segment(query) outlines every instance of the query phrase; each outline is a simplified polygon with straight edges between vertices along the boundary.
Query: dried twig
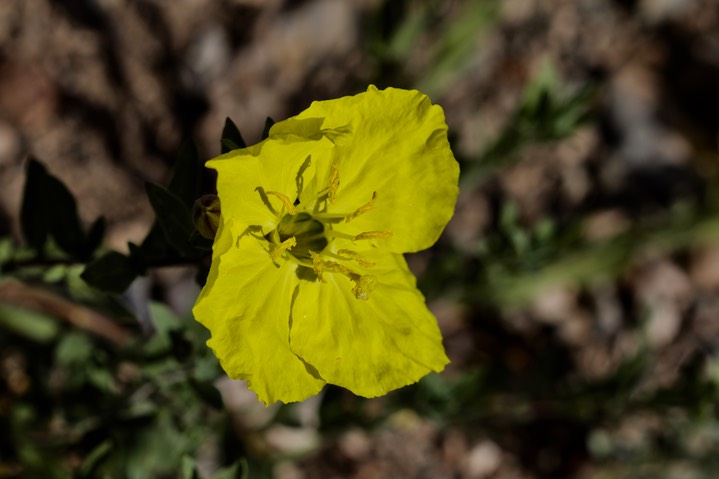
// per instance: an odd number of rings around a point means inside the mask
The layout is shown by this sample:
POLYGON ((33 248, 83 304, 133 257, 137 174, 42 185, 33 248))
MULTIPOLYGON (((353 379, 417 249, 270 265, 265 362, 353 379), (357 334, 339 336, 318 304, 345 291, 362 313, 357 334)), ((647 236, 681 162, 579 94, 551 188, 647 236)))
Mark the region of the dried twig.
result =
POLYGON ((77 327, 100 337, 118 346, 126 345, 132 336, 128 331, 114 323, 111 319, 87 307, 77 304, 50 291, 30 286, 14 280, 0 282, 0 301, 42 312, 54 317, 65 320, 77 327))

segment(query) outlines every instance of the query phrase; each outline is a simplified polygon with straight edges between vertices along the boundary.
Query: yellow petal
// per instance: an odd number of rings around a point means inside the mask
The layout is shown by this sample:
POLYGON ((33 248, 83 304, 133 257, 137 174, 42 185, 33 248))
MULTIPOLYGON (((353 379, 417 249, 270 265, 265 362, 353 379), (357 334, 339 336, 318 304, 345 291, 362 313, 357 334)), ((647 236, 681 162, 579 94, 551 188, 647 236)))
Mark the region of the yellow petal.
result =
POLYGON ((414 279, 401 255, 379 253, 375 250, 360 253, 377 265, 367 270, 358 265, 356 271, 376 276, 377 284, 368 294, 366 299, 358 299, 353 292, 353 284, 345 275, 324 273, 326 283, 301 281, 298 295, 293 307, 290 340, 292 350, 315 368, 325 381, 348 389, 361 396, 374 397, 415 382, 431 371, 440 372, 449 361, 445 354, 436 320, 425 305, 423 296, 416 288, 414 279))
POLYGON ((300 401, 319 392, 325 382, 310 372, 305 364, 289 349, 290 313, 294 290, 298 283, 295 264, 287 261, 272 262, 262 242, 250 234, 240 225, 231 221, 220 227, 213 249, 213 262, 208 280, 193 310, 194 317, 209 329, 212 335, 208 343, 229 376, 236 379, 246 379, 250 388, 268 405, 276 401, 289 402, 300 401))
POLYGON ((208 167, 216 169, 218 174, 217 187, 221 205, 222 216, 246 225, 273 226, 279 214, 285 207, 279 196, 286 196, 292 203, 298 196, 298 191, 304 188, 305 178, 314 176, 313 155, 326 155, 333 144, 322 136, 316 140, 291 141, 285 138, 269 139, 248 148, 234 150, 207 162, 208 167), (275 192, 281 195, 268 195, 267 192, 275 192))
POLYGON ((427 248, 435 242, 453 213, 458 190, 458 165, 451 152, 447 138, 447 128, 441 107, 432 104, 427 96, 415 90, 388 89, 380 91, 371 85, 366 92, 354 96, 315 102, 306 110, 286 124, 277 128, 287 134, 297 123, 304 126, 296 129, 296 134, 316 137, 317 133, 311 134, 310 125, 318 125, 317 118, 322 118, 321 130, 326 131, 344 131, 341 141, 335 141, 331 156, 318 157, 316 164, 318 181, 312 183, 315 192, 325 188, 332 161, 336 161, 339 169, 339 187, 330 211, 350 214, 372 199, 373 192, 377 192, 377 200, 371 210, 355 218, 342 227, 342 231, 354 235, 367 231, 392 231, 392 237, 376 244, 395 252, 412 252, 427 248))

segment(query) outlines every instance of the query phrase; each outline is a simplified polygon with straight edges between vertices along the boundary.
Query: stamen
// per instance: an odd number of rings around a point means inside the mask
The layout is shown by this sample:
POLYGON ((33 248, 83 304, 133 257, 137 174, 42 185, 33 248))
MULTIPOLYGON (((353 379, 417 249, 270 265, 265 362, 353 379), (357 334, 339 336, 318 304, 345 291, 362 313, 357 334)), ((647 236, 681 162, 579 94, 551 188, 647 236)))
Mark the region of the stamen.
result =
POLYGON ((313 263, 313 269, 316 276, 324 283, 326 282, 322 275, 322 262, 320 254, 310 251, 310 255, 313 263))
POLYGON ((322 275, 323 272, 336 273, 342 274, 355 283, 355 287, 351 290, 357 299, 367 300, 369 293, 375 289, 377 285, 377 280, 375 276, 371 275, 360 275, 344 265, 331 261, 323 261, 319 254, 311 252, 313 263, 315 273, 322 282, 326 282, 322 275))
POLYGON ((356 261, 361 267, 369 268, 373 267, 377 264, 369 261, 358 253, 354 251, 346 249, 340 249, 337 253, 338 255, 348 257, 345 259, 350 259, 356 261))
POLYGON ((377 191, 373 192, 371 200, 367 203, 356 210, 345 218, 345 222, 348 222, 357 217, 365 213, 371 209, 376 201, 377 197, 377 191))
POLYGON ((357 235, 353 238, 353 241, 372 239, 384 239, 388 238, 392 236, 392 232, 386 231, 367 231, 369 232, 364 232, 357 235))
POLYGON ((271 251, 270 255, 273 260, 280 256, 284 251, 288 251, 294 247, 297 243, 296 238, 293 236, 286 240, 281 243, 277 246, 271 251))
POLYGON ((336 199, 336 193, 340 183, 339 172, 338 166, 336 160, 333 160, 331 167, 331 170, 329 183, 328 198, 330 204, 334 203, 336 199))
POLYGON ((296 209, 292 202, 287 196, 282 193, 273 191, 266 191, 266 195, 272 195, 278 198, 283 204, 287 210, 290 215, 296 215, 296 209))
POLYGON ((304 187, 304 172, 308 169, 311 164, 311 156, 308 156, 298 170, 295 180, 297 191, 298 197, 302 194, 304 187))

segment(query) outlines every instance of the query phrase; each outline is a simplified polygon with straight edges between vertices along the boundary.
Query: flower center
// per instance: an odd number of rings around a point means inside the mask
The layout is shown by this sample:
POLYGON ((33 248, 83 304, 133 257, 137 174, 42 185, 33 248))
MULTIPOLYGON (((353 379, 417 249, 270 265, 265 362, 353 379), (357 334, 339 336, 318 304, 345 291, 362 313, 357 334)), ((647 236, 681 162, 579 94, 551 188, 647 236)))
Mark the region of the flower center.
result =
POLYGON ((294 237, 296 243, 286 249, 292 256, 299 260, 311 260, 311 253, 320 253, 324 250, 328 243, 324 231, 324 225, 309 214, 305 212, 301 212, 293 215, 287 213, 280 221, 275 231, 270 233, 268 240, 272 242, 273 238, 278 244, 285 244, 294 237), (276 232, 276 238, 272 237, 276 232))
MULTIPOLYGON (((349 212, 328 212, 327 208, 335 202, 340 184, 340 176, 337 162, 332 162, 328 177, 328 186, 305 204, 298 203, 283 193, 276 191, 266 191, 258 186, 259 193, 264 195, 265 203, 273 212, 277 211, 268 205, 267 197, 272 196, 282 204, 280 211, 281 218, 274 229, 263 237, 270 243, 268 252, 273 262, 282 257, 292 260, 299 265, 298 274, 304 275, 301 279, 326 282, 325 274, 343 275, 353 283, 352 292, 357 299, 367 300, 370 292, 377 288, 378 280, 374 274, 363 274, 363 270, 371 269, 376 265, 354 250, 327 246, 336 240, 348 241, 352 243, 365 240, 384 239, 391 237, 392 233, 388 231, 368 231, 357 234, 350 234, 337 231, 342 222, 347 223, 373 209, 378 200, 377 191, 373 192, 368 202, 349 212)), ((297 184, 303 184, 302 175, 304 167, 298 173, 297 184)))

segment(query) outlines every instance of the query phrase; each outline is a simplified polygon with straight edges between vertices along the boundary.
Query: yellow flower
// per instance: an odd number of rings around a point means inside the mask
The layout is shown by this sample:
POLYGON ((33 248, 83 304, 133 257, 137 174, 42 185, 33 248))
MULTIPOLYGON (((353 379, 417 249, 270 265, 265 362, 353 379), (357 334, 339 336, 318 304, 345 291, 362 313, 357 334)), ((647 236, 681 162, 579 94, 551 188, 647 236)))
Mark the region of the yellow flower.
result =
POLYGON ((336 384, 364 397, 374 397, 417 381, 431 371, 441 371, 448 362, 435 318, 429 312, 401 253, 420 251, 433 244, 452 215, 458 190, 458 166, 449 147, 443 111, 420 92, 370 86, 366 93, 315 103, 296 117, 274 124, 267 139, 249 148, 234 150, 207 163, 217 170, 221 217, 214 243, 211 272, 192 312, 213 334, 208 343, 230 377, 247 380, 250 387, 264 403, 300 401, 319 392, 325 383, 336 384))

